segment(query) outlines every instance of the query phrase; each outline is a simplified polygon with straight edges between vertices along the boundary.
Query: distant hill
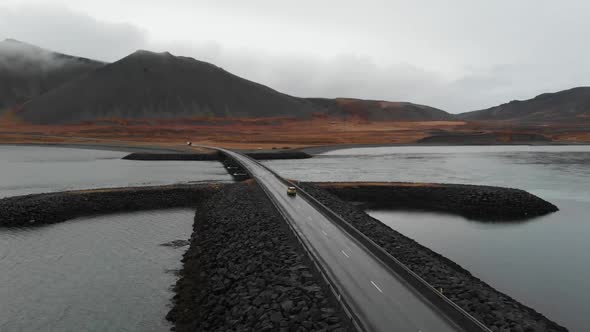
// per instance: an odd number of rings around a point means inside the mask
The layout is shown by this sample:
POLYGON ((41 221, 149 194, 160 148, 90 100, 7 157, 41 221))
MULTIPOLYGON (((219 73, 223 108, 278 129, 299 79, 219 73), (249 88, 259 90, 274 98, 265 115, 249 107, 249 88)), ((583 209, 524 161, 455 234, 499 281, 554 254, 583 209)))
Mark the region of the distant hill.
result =
POLYGON ((439 121, 443 120, 447 121, 456 120, 455 116, 444 111, 433 107, 405 102, 394 102, 356 99, 348 98, 326 99, 315 98, 310 100, 328 107, 331 113, 348 116, 358 117, 376 121, 383 120, 406 121, 439 121))
POLYGON ((520 101, 517 100, 494 107, 482 110, 463 113, 456 115, 460 119, 476 121, 499 120, 510 120, 525 123, 534 123, 543 122, 547 123, 564 122, 590 121, 590 87, 579 87, 554 93, 545 93, 528 100, 520 101))
POLYGON ((0 111, 13 107, 50 90, 58 86, 104 65, 104 63, 84 58, 76 57, 50 51, 35 46, 11 39, 0 41, 0 111))
POLYGON ((211 64, 186 57, 174 56, 169 53, 155 53, 147 51, 138 51, 120 60, 97 69, 84 76, 69 82, 37 98, 25 105, 25 110, 19 115, 27 121, 37 123, 58 123, 75 122, 109 118, 156 118, 165 119, 202 116, 221 117, 227 116, 242 117, 303 116, 321 110, 318 106, 308 100, 283 94, 260 84, 243 79, 211 64))

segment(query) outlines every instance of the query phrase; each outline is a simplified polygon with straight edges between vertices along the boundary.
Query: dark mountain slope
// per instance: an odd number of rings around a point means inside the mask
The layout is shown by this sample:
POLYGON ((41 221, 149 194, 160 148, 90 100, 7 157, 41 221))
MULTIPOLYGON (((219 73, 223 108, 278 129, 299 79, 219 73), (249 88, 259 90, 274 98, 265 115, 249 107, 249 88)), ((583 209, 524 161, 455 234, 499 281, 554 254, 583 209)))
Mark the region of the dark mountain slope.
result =
POLYGON ((0 111, 9 108, 33 98, 75 78, 79 77, 91 71, 104 65, 104 63, 84 58, 76 57, 50 51, 31 45, 10 39, 0 42, 0 111))
POLYGON ((383 120, 406 121, 427 121, 456 120, 455 116, 442 110, 428 106, 404 102, 394 102, 356 99, 348 98, 326 99, 315 98, 311 100, 318 104, 323 105, 329 109, 331 113, 339 115, 358 117, 376 121, 383 120))
POLYGON ((436 108, 409 103, 348 99, 298 98, 281 93, 263 85, 241 78, 211 64, 186 57, 174 56, 169 53, 155 53, 147 51, 138 51, 118 61, 105 65, 47 92, 25 104, 18 117, 27 122, 49 124, 73 123, 111 118, 142 119, 173 119, 193 117, 232 117, 253 118, 286 116, 291 117, 304 117, 319 113, 347 117, 357 117, 373 120, 423 121, 434 120, 453 120, 454 116, 436 108))
POLYGON ((100 68, 85 76, 65 84, 35 99, 26 105, 21 117, 30 122, 39 123, 58 123, 75 122, 105 118, 175 118, 205 116, 260 117, 281 116, 304 116, 320 110, 318 106, 307 100, 283 94, 264 86, 241 78, 211 64, 186 57, 179 57, 166 53, 156 53, 145 51, 138 51, 118 61, 100 68))
POLYGON ((542 94, 532 99, 521 101, 514 101, 494 107, 483 110, 475 111, 459 114, 458 117, 465 120, 485 121, 488 120, 508 120, 517 121, 525 123, 544 122, 550 123, 557 122, 567 122, 590 121, 590 87, 579 87, 554 93, 548 93, 542 94))

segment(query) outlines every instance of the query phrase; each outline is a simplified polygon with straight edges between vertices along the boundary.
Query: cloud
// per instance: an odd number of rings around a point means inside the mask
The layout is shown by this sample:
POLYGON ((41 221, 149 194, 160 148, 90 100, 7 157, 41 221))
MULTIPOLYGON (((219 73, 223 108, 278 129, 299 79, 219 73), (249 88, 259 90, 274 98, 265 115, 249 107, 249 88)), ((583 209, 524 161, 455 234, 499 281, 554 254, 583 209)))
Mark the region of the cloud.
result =
POLYGON ((522 5, 512 8, 510 3, 481 5, 465 0, 460 12, 436 2, 428 6, 412 6, 395 2, 373 1, 369 16, 356 15, 368 9, 358 4, 349 9, 318 5, 310 12, 308 7, 293 3, 287 7, 275 3, 260 8, 227 1, 181 1, 169 6, 170 15, 153 17, 154 8, 164 6, 161 2, 139 1, 121 4, 105 0, 100 6, 93 2, 80 2, 80 6, 94 6, 89 12, 106 15, 120 6, 121 14, 117 17, 138 17, 135 24, 112 22, 47 2, 43 5, 0 5, 0 37, 10 37, 64 53, 113 62, 139 49, 166 51, 213 63, 237 75, 269 86, 282 92, 303 97, 348 97, 415 102, 432 106, 454 113, 489 107, 515 99, 527 99, 544 92, 556 91, 590 83, 590 47, 583 43, 583 33, 588 25, 582 9, 588 6, 580 1, 580 10, 554 9, 547 4, 530 10, 530 18, 520 20, 522 8, 534 8, 522 5))
POLYGON ((80 55, 105 61, 114 61, 136 50, 147 46, 147 33, 139 28, 129 24, 104 22, 95 19, 85 14, 73 11, 66 8, 44 5, 20 5, 22 6, 4 7, 0 6, 0 32, 4 38, 12 38, 64 53, 75 55, 80 55))

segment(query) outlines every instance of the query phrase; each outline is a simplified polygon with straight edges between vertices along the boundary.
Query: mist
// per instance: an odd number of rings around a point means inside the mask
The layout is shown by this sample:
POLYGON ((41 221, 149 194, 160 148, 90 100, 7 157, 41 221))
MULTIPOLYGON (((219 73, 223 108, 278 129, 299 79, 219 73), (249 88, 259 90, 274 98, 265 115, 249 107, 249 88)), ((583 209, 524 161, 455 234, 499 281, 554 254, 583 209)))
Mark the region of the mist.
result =
MULTIPOLYGON (((247 6, 201 1, 180 1, 165 9, 155 2, 138 9, 141 4, 133 1, 120 5, 113 11, 114 2, 106 0, 99 6, 91 2, 82 1, 74 5, 59 1, 0 5, 0 38, 13 38, 63 53, 111 62, 119 59, 139 49, 165 51, 210 62, 244 78, 264 84, 282 92, 301 97, 347 97, 420 103, 455 113, 490 107, 516 99, 529 99, 539 94, 590 84, 590 47, 579 43, 580 34, 590 26, 581 14, 588 5, 577 1, 569 7, 555 9, 546 3, 533 8, 534 2, 512 8, 510 2, 481 6, 462 1, 457 10, 434 4, 409 8, 403 4, 370 1, 365 8, 358 4, 349 9, 316 5, 312 13, 292 4, 285 10, 260 0, 260 13, 247 6), (371 18, 355 15, 371 9, 371 18), (164 10, 168 11, 165 16, 155 16, 164 10), (519 10, 530 10, 522 17, 519 10), (335 10, 340 16, 330 15, 335 10)), ((49 64, 60 64, 52 59, 47 59, 49 64)))

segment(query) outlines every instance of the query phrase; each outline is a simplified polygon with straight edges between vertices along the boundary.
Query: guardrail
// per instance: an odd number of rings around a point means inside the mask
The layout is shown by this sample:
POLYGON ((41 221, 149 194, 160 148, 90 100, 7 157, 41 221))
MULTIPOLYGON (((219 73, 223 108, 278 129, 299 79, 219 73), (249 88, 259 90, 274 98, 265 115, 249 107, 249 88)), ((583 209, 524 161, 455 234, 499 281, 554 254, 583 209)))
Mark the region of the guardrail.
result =
POLYGON ((339 215, 324 205, 314 197, 308 193, 299 186, 283 179, 288 184, 296 187, 299 193, 301 194, 324 215, 334 221, 344 230, 355 238, 376 257, 399 275, 425 298, 439 310, 443 312, 446 316, 461 327, 469 331, 474 331, 493 332, 476 319, 429 284, 422 278, 376 243, 345 220, 339 215))
MULTIPOLYGON (((492 331, 429 284, 405 265, 357 229, 335 212, 326 206, 295 183, 286 180, 274 171, 263 165, 264 167, 280 180, 287 185, 296 187, 300 195, 319 210, 322 214, 334 222, 338 226, 357 240, 363 246, 386 266, 398 275, 438 310, 460 327, 468 331, 492 332, 492 331)), ((291 218, 287 216, 263 185, 261 186, 273 204, 288 222, 289 226, 296 236, 332 290, 355 325, 360 330, 364 330, 361 323, 341 295, 342 294, 334 283, 330 281, 319 261, 315 255, 293 227, 291 218)), ((252 176, 251 172, 246 165, 242 165, 248 172, 252 176)), ((225 156, 233 159, 230 154, 225 156)), ((246 156, 244 158, 252 159, 246 156)))

